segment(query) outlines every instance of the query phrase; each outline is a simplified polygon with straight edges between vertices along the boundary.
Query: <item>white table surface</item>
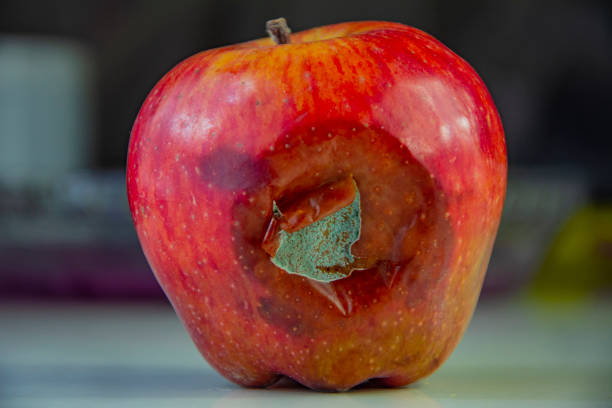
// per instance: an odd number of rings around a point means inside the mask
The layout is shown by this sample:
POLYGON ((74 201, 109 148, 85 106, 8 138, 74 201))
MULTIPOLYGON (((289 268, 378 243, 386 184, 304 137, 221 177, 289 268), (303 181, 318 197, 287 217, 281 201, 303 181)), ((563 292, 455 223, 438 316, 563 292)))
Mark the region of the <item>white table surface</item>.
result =
POLYGON ((345 393, 320 393, 290 384, 262 390, 241 388, 225 380, 203 361, 171 309, 164 304, 0 303, 0 407, 84 407, 288 407, 404 407, 612 407, 612 302, 593 302, 554 308, 514 301, 482 301, 464 338, 449 360, 432 376, 406 388, 398 389, 361 388, 345 393))

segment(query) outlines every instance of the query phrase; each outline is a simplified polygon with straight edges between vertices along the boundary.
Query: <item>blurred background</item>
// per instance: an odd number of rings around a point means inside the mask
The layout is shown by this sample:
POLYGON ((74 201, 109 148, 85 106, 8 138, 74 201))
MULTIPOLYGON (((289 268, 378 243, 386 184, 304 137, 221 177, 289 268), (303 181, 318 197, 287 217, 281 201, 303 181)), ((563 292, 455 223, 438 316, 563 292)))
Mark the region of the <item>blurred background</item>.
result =
POLYGON ((167 303, 145 261, 132 226, 125 193, 124 170, 130 130, 142 101, 160 77, 183 59, 199 51, 264 36, 264 21, 284 15, 294 31, 342 21, 376 19, 400 22, 425 30, 470 62, 489 87, 505 126, 509 158, 509 187, 504 214, 480 305, 510 299, 528 299, 557 308, 602 302, 612 314, 608 301, 612 292, 612 135, 609 122, 612 115, 612 3, 608 1, 552 1, 350 0, 268 1, 206 0, 163 1, 126 0, 3 0, 0 4, 0 290, 6 325, 22 311, 36 321, 36 304, 109 305, 95 308, 98 314, 130 302, 168 309, 167 303))

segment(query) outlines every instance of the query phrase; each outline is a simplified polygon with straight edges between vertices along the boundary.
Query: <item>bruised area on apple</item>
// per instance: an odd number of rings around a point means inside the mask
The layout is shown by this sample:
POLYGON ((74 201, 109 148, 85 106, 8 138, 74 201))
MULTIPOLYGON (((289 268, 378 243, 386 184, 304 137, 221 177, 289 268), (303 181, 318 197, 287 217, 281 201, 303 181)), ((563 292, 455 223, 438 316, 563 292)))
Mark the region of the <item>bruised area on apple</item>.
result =
MULTIPOLYGON (((452 233, 444 215, 446 208, 445 198, 434 187, 435 182, 404 146, 381 129, 368 129, 359 124, 335 121, 294 129, 279 139, 266 153, 250 164, 253 169, 266 169, 267 182, 250 190, 234 203, 232 237, 245 278, 251 281, 257 316, 280 341, 272 349, 276 353, 292 353, 285 367, 273 367, 274 356, 269 356, 271 372, 287 375, 314 388, 324 388, 327 383, 343 384, 349 387, 369 378, 394 376, 394 365, 405 376, 406 361, 411 359, 417 369, 411 375, 417 378, 429 363, 433 343, 443 346, 434 353, 444 358, 446 344, 455 340, 434 341, 441 319, 443 302, 436 287, 444 284, 452 233), (353 256, 367 266, 353 272, 349 277, 328 283, 286 273, 271 263, 269 254, 262 249, 262 241, 272 215, 272 202, 291 203, 321 186, 351 176, 357 183, 361 197, 362 222, 360 239, 352 246, 353 256), (316 367, 323 372, 310 372, 313 359, 326 360, 325 365, 316 367), (325 382, 312 384, 309 378, 323 378, 325 382), (403 331, 411 336, 396 336, 403 331)), ((255 186, 262 173, 257 170, 250 174, 255 186)), ((254 348, 261 339, 242 338, 254 348)), ((235 177, 249 177, 248 172, 235 177)))

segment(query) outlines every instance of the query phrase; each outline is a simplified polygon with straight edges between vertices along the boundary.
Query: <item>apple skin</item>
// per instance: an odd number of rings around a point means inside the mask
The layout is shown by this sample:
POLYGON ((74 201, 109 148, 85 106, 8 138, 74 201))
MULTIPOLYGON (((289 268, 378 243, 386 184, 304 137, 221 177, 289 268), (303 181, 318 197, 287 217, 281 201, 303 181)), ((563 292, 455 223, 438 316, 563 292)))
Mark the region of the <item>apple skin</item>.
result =
POLYGON ((481 79, 467 63, 428 34, 402 24, 366 21, 332 25, 292 34, 290 44, 277 45, 268 38, 202 52, 183 61, 162 78, 147 97, 132 128, 127 167, 127 187, 131 212, 144 253, 158 280, 204 358, 226 378, 244 386, 269 386, 285 375, 314 390, 345 390, 373 378, 385 386, 404 386, 432 373, 449 356, 467 327, 477 301, 501 215, 506 185, 507 159, 502 124, 491 97, 481 79), (372 268, 354 271, 349 277, 325 284, 275 267, 261 244, 272 215, 272 202, 289 202, 318 187, 351 174, 361 192, 362 234, 351 250, 357 256, 373 260, 372 268))

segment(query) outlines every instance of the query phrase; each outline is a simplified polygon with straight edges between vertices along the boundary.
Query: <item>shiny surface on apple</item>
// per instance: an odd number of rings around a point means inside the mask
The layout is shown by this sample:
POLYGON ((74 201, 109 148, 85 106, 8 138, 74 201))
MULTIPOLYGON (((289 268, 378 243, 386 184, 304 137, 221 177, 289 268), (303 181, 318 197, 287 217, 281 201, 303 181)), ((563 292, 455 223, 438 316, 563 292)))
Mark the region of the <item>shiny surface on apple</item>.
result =
POLYGON ((140 407, 154 408, 209 407, 382 407, 535 407, 548 408, 609 407, 612 399, 609 385, 612 381, 612 303, 591 301, 578 305, 544 307, 516 302, 482 301, 464 338, 447 363, 431 376, 405 388, 393 389, 363 387, 344 393, 320 393, 292 384, 281 384, 271 389, 245 389, 224 379, 204 362, 169 306, 162 304, 0 303, 0 404, 3 408, 140 407))

